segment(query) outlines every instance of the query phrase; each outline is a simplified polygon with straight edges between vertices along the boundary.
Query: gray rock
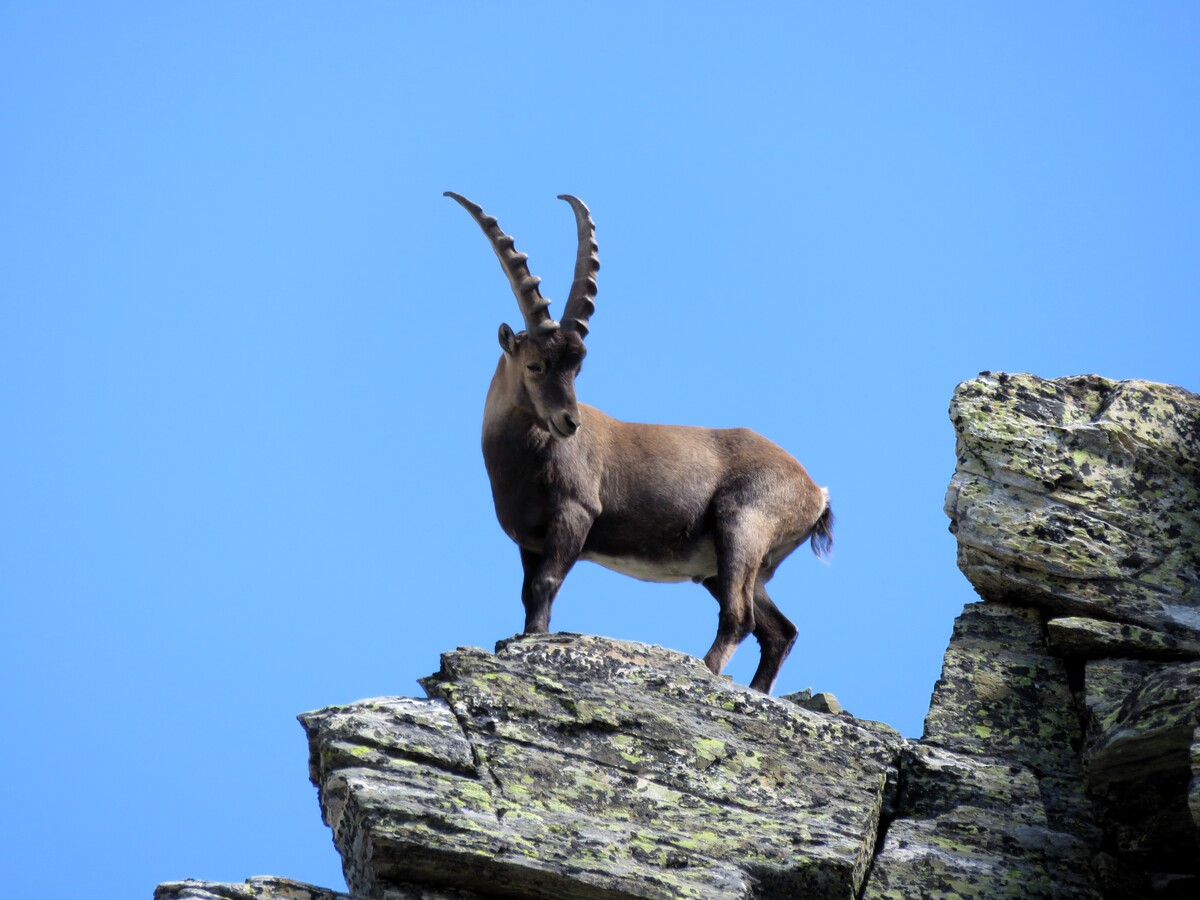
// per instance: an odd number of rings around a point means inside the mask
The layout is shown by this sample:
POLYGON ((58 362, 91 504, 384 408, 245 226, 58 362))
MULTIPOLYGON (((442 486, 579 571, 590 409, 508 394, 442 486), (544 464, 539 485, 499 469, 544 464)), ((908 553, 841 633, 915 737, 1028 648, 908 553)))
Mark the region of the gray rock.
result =
POLYGON ((1125 657, 1162 660, 1200 658, 1200 641, 1181 639, 1165 633, 1131 624, 1078 617, 1053 618, 1047 622, 1047 634, 1050 647, 1058 656, 1091 659, 1110 657, 1125 657))
POLYGON ((984 374, 957 387, 949 410, 957 432, 958 465, 944 504, 959 541, 959 565, 984 599, 1035 603, 1056 614, 1075 615, 1134 623, 1192 641, 1200 639, 1200 478, 1200 397, 1179 388, 1142 381, 1114 382, 1094 375, 1045 380, 1033 375, 984 374))
POLYGON ((815 694, 809 688, 802 691, 781 695, 781 699, 788 701, 817 712, 839 714, 846 712, 832 693, 826 692, 819 692, 815 694))
POLYGON ((1003 654, 1027 653, 1044 623, 1050 661, 996 667, 986 643, 957 650, 953 639, 927 724, 927 740, 959 750, 1016 760, 1038 773, 1051 823, 1072 821, 1073 810, 1086 811, 1077 791, 1084 784, 1101 837, 1089 838, 1090 823, 1072 832, 1097 850, 1091 862, 1106 895, 1190 897, 1200 893, 1200 856, 1192 807, 1198 662, 1167 664, 1164 660, 1196 660, 1200 643, 1200 397, 1180 389, 1146 382, 1114 382, 1091 375, 1047 381, 1028 375, 983 374, 956 389, 950 412, 957 434, 958 465, 945 504, 959 542, 959 566, 1000 618, 1012 622, 1015 608, 1026 607, 1027 628, 1002 635, 1003 654), (1003 727, 986 734, 970 713, 994 714, 979 684, 1020 685, 1022 671, 1054 684, 1040 714, 1030 702, 1025 726, 1010 694, 1001 704, 1003 727), (1087 712, 1078 726, 1071 724, 1069 695, 1087 712), (1075 748, 1082 770, 1052 763, 1072 758, 1067 748, 1075 748))
POLYGON ((954 753, 928 744, 904 752, 901 775, 900 816, 889 824, 871 870, 864 897, 923 900, 927 898, 994 897, 1081 898, 1101 896, 1092 886, 1089 862, 1091 848, 1077 837, 1050 825, 1038 777, 1028 768, 984 757, 954 753))
POLYGON ((1083 792, 1078 752, 1084 730, 1069 687, 1065 663, 1049 653, 1037 610, 992 602, 967 605, 955 625, 926 719, 923 742, 961 753, 1003 760, 1037 773, 1045 798, 1050 822, 1066 831, 1080 834, 1091 826, 1091 812, 1083 792))
POLYGON ((904 755, 897 808, 871 872, 866 897, 951 897, 966 896, 1099 897, 1093 876, 1094 846, 1100 836, 1083 790, 1078 752, 1083 732, 1063 663, 1048 652, 1040 618, 1035 610, 993 603, 968 604, 956 622, 934 693, 921 744, 904 755))
POLYGON ((1187 882, 1200 893, 1200 873, 1197 864, 1200 836, 1194 811, 1195 752, 1196 732, 1200 724, 1200 662, 1167 664, 1126 660, 1090 661, 1086 667, 1085 698, 1092 719, 1083 756, 1087 787, 1106 831, 1124 862, 1136 869, 1180 887, 1187 882))
POLYGON ((253 877, 242 883, 223 883, 188 880, 161 883, 156 888, 153 900, 350 900, 349 895, 284 878, 274 877, 253 877))
POLYGON ((698 660, 669 650, 587 636, 556 634, 501 643, 495 655, 469 647, 444 655, 441 672, 424 681, 430 701, 374 700, 303 716, 323 809, 347 865, 347 881, 355 895, 374 896, 396 882, 543 897, 851 897, 858 891, 873 850, 888 777, 902 742, 893 733, 843 717, 816 714, 712 676, 698 660), (355 745, 364 719, 398 704, 394 718, 420 720, 421 752, 379 752, 379 735, 355 745), (459 740, 430 741, 428 732, 444 736, 448 713, 455 718, 475 764, 464 770, 459 740))

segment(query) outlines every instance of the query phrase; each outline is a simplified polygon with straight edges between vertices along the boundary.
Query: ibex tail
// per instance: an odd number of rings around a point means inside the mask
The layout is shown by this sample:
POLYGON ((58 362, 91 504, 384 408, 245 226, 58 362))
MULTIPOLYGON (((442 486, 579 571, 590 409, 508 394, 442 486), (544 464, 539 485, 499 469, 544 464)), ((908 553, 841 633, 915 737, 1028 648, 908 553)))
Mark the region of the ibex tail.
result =
POLYGON ((828 559, 831 553, 833 544, 833 535, 834 515, 830 505, 827 491, 822 489, 826 501, 824 510, 810 532, 810 545, 815 555, 824 559, 828 559))

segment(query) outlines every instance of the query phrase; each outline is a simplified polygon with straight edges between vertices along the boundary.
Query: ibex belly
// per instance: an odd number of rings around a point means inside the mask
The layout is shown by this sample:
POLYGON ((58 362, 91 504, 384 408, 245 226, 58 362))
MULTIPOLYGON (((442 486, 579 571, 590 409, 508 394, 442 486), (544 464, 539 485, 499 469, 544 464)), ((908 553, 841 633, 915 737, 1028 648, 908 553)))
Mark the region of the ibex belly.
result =
POLYGON ((645 581, 665 583, 702 580, 717 574, 717 556, 712 539, 703 539, 696 542, 682 553, 658 558, 628 554, 624 555, 611 555, 600 552, 586 550, 579 556, 611 570, 645 581))

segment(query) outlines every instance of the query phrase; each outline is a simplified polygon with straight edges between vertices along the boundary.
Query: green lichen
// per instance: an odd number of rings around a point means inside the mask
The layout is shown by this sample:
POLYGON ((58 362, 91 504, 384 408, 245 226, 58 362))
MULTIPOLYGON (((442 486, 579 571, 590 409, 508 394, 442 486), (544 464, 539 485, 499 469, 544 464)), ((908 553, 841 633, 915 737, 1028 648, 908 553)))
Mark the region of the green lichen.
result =
POLYGON ((726 743, 721 740, 703 737, 696 739, 693 743, 697 758, 703 764, 710 764, 723 758, 726 754, 726 743))

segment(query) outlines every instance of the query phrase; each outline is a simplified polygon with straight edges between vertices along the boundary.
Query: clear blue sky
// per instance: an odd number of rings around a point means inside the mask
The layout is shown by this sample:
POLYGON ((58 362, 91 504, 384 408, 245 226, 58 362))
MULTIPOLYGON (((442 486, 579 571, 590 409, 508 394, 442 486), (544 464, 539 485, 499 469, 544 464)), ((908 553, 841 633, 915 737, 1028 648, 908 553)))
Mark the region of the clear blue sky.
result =
MULTIPOLYGON (((959 572, 941 501, 956 459, 946 408, 955 384, 983 369, 1153 379, 1200 390, 1200 14, 1192 3, 865 6, 852 13, 794 3, 757 3, 754 13, 698 3, 515 4, 39 3, 0 2, 0 562, 5 888, 12 896, 71 897, 147 898, 158 880, 279 874, 341 887, 340 864, 319 814, 296 712, 380 694, 416 695, 443 650, 505 638, 521 627, 518 553, 495 523, 477 436, 500 323, 520 316, 483 235, 442 191, 459 190, 497 216, 560 303, 571 278, 574 227, 561 191, 583 197, 596 218, 603 270, 580 398, 624 419, 756 428, 794 453, 831 492, 839 523, 832 565, 799 551, 780 571, 772 594, 802 630, 777 690, 829 689, 852 711, 917 735, 955 614, 975 595, 959 572)), ((645 585, 581 563, 560 594, 552 625, 704 653, 715 632, 716 606, 700 587, 645 585)), ((728 670, 744 684, 758 659, 751 640, 728 670)))

